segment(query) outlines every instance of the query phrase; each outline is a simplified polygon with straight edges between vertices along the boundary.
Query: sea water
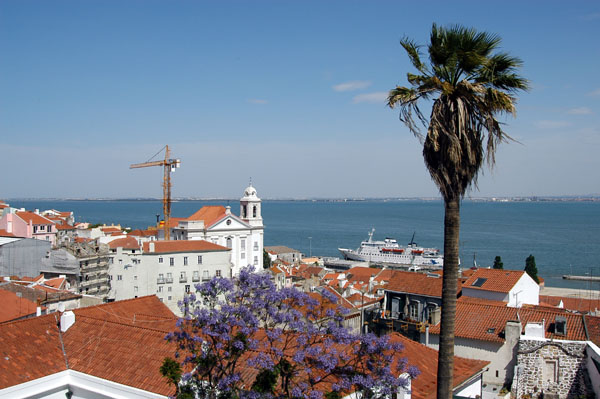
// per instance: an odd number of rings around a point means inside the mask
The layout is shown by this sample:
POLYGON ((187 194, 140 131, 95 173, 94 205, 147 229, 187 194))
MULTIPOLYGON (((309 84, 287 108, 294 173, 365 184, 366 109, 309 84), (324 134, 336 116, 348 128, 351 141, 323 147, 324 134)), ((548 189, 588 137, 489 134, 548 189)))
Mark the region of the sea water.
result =
MULTIPOLYGON (((501 256, 505 269, 523 269, 528 255, 534 255, 540 276, 544 277, 547 285, 588 289, 600 289, 600 283, 580 282, 561 280, 563 274, 600 276, 600 202, 551 201, 545 202, 479 202, 464 200, 461 207, 460 255, 463 268, 472 266, 474 258, 479 266, 491 266, 495 256, 501 256)), ((337 248, 357 248, 371 229, 375 229, 374 239, 396 238, 400 244, 408 244, 414 233, 414 241, 425 247, 443 248, 443 227, 444 207, 441 201, 376 200, 362 201, 275 201, 265 200, 261 206, 265 228, 264 245, 283 245, 299 250, 307 255, 340 256, 337 248)), ((74 211, 77 222, 120 224, 124 227, 141 228, 156 224, 156 215, 162 214, 162 203, 156 200, 148 201, 129 200, 107 201, 101 200, 67 201, 30 200, 26 201, 9 201, 11 206, 29 209, 53 209, 74 211)), ((233 214, 239 214, 239 200, 224 201, 180 201, 172 203, 172 217, 187 217, 205 205, 231 205, 233 214)))

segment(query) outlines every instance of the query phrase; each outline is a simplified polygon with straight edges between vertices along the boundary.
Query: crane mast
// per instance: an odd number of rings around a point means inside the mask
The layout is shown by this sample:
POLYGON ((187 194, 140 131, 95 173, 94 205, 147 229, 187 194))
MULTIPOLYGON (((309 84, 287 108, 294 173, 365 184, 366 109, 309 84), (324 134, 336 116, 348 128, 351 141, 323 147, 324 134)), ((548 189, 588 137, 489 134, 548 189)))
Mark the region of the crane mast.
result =
POLYGON ((164 160, 156 161, 151 161, 130 165, 130 169, 157 166, 163 166, 164 171, 162 187, 163 187, 163 207, 164 223, 163 228, 165 241, 170 239, 169 224, 171 212, 171 172, 180 167, 180 159, 171 159, 170 154, 169 145, 164 146, 165 152, 165 156, 164 160))

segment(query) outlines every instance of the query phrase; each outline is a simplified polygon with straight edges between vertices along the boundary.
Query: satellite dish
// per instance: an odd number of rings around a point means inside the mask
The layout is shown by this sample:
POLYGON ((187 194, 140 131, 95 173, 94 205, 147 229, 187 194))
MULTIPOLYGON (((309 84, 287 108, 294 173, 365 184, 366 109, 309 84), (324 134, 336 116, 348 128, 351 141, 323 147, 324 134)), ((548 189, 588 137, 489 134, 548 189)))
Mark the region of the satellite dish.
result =
POLYGON ((63 304, 62 302, 58 304, 58 311, 62 313, 63 312, 65 311, 65 307, 64 302, 63 304))

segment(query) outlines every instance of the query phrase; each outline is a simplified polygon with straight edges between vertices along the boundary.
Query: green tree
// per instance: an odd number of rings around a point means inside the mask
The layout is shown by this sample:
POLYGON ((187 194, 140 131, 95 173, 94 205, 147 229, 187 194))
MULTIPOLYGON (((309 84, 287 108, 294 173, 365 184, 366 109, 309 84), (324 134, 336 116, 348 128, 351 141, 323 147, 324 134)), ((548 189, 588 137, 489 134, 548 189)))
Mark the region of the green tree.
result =
POLYGON ((271 259, 267 251, 263 249, 263 268, 265 269, 269 269, 272 265, 271 259))
POLYGON ((531 253, 526 259, 525 263, 525 267, 524 271, 537 283, 539 284, 538 271, 536 265, 535 258, 531 253))
POLYGON ((500 256, 496 256, 494 260, 493 267, 493 269, 503 269, 503 263, 500 256))
POLYGON ((422 140, 424 161, 443 198, 445 207, 444 230, 444 264, 442 302, 442 315, 439 352, 437 398, 452 398, 454 339, 459 250, 460 201, 469 187, 477 184, 477 176, 485 159, 491 167, 494 163, 496 146, 501 142, 511 140, 495 117, 505 114, 515 114, 515 92, 528 89, 528 82, 516 73, 522 63, 520 59, 497 51, 501 40, 495 35, 460 26, 440 27, 433 23, 428 47, 429 65, 422 61, 421 46, 407 38, 401 39, 401 44, 418 74, 407 73, 407 78, 411 87, 398 86, 389 92, 388 107, 400 109, 400 119, 414 135, 422 140), (419 100, 433 100, 429 121, 425 118, 419 108, 419 100), (425 137, 421 134, 419 122, 428 129, 425 137))

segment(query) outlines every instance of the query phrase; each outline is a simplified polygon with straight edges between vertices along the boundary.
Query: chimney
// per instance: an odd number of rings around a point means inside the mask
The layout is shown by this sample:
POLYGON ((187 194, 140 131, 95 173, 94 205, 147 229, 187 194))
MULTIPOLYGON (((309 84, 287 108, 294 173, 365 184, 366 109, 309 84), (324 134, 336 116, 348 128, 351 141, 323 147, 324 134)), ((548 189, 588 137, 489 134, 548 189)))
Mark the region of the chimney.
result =
POLYGON ((39 306, 37 306, 36 311, 36 316, 41 316, 41 307, 39 306))
POLYGON ((34 213, 38 215, 39 215, 39 209, 35 209, 34 213))
POLYGON ((427 325, 425 329, 425 345, 428 346, 429 344, 429 325, 427 325))
POLYGON ((230 215, 231 213, 231 208, 230 206, 226 206, 226 212, 225 210, 226 215, 230 215))
POLYGON ((154 252, 155 250, 155 243, 153 242, 149 242, 149 252, 154 252))
POLYGON ((513 342, 516 344, 519 340, 521 335, 522 327, 521 322, 517 320, 510 320, 506 322, 505 333, 505 339, 507 342, 513 342))
POLYGON ((67 331, 75 322, 75 314, 71 311, 67 311, 63 313, 62 314, 60 318, 60 328, 63 333, 67 331))

